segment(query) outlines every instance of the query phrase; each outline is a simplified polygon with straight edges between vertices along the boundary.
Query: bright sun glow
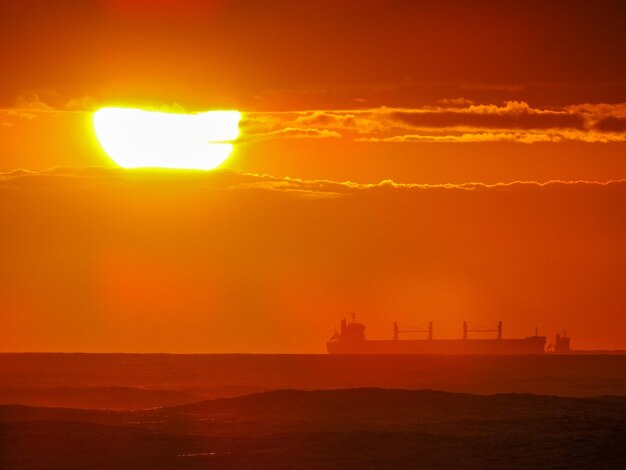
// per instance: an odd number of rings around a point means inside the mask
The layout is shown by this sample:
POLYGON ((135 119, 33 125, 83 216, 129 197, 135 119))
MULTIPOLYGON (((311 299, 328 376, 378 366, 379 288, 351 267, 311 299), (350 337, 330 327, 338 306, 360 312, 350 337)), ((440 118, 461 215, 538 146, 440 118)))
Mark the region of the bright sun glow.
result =
POLYGON ((96 136, 104 150, 116 163, 125 168, 156 167, 206 170, 215 168, 225 161, 233 149, 233 145, 227 142, 237 139, 239 131, 238 126, 241 116, 238 111, 213 111, 195 114, 176 114, 124 108, 103 108, 96 112, 93 119, 96 136))

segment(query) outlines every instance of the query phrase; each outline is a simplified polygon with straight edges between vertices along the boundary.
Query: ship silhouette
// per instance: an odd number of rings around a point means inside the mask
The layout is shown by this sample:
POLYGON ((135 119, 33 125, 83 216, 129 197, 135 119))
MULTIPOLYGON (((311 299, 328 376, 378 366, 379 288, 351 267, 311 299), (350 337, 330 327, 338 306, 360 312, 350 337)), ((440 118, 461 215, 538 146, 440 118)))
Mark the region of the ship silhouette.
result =
POLYGON ((463 322, 463 336, 459 339, 434 339, 433 334, 433 323, 430 321, 426 330, 400 330, 397 323, 394 323, 394 331, 393 338, 388 340, 368 340, 365 336, 365 325, 356 321, 355 315, 349 323, 344 318, 341 322, 340 330, 331 337, 327 344, 327 349, 330 354, 359 354, 442 355, 529 355, 546 354, 546 336, 535 335, 523 338, 502 338, 502 324, 500 320, 495 329, 478 329, 470 328, 467 322, 463 322), (399 339, 400 333, 425 333, 427 338, 415 339, 399 339), (469 338, 468 333, 496 333, 496 338, 469 338))

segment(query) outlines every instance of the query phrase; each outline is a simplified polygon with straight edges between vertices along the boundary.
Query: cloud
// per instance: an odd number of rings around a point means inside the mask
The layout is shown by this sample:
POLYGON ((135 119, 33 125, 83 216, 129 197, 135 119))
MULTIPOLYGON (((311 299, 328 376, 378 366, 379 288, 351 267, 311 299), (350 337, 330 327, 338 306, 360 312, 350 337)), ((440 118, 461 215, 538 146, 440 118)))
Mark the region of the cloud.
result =
POLYGON ((99 104, 97 100, 93 97, 89 95, 85 95, 83 96, 75 97, 68 100, 64 105, 64 109, 72 111, 94 111, 98 109, 99 104))
POLYGON ((500 142, 504 141, 525 143, 574 141, 589 142, 626 142, 626 104, 586 104, 549 108, 536 108, 523 101, 509 101, 502 104, 476 104, 470 100, 456 98, 449 100, 441 100, 439 106, 426 106, 419 108, 386 108, 338 110, 320 110, 274 113, 248 113, 248 129, 244 128, 244 135, 247 130, 263 129, 279 137, 284 130, 298 128, 303 136, 307 135, 304 131, 311 128, 314 132, 324 129, 357 141, 368 142, 500 142))
POLYGON ((39 114, 56 112, 55 108, 42 101, 37 94, 30 94, 25 96, 20 96, 16 106, 9 108, 0 109, 0 116, 7 118, 25 119, 30 120, 35 119, 39 114))
POLYGON ((455 108, 451 110, 438 108, 421 110, 397 111, 390 113, 391 118, 411 127, 420 128, 445 128, 494 129, 513 130, 584 129, 585 121, 583 116, 565 111, 558 111, 538 110, 531 108, 528 104, 519 102, 508 102, 505 106, 483 105, 472 105, 462 108, 455 108))
POLYGON ((472 142, 518 142, 525 143, 548 142, 556 142, 564 140, 562 136, 556 135, 552 136, 540 133, 520 132, 515 133, 509 132, 484 132, 478 133, 469 133, 442 135, 421 135, 417 134, 399 135, 383 138, 368 138, 356 139, 357 141, 370 142, 401 142, 405 143, 416 142, 461 142, 465 143, 472 142))
POLYGON ((316 111, 312 113, 307 113, 296 118, 295 122, 305 126, 330 127, 353 128, 357 128, 358 124, 357 119, 355 114, 345 113, 336 113, 320 111, 316 111))
POLYGON ((288 139, 314 139, 337 138, 343 137, 337 131, 325 129, 309 128, 286 127, 286 128, 269 131, 264 133, 248 134, 243 135, 239 140, 241 142, 249 142, 288 139))
POLYGON ((325 197, 350 196, 363 192, 394 189, 401 190, 460 190, 464 191, 491 190, 520 187, 534 187, 538 188, 560 186, 604 186, 617 185, 626 188, 626 180, 594 181, 577 180, 573 181, 553 180, 545 182, 523 181, 489 184, 478 182, 471 182, 459 184, 440 184, 398 183, 391 180, 384 180, 377 183, 358 183, 349 181, 311 180, 287 177, 281 178, 265 174, 244 173, 232 170, 213 170, 208 172, 191 170, 134 169, 91 167, 87 168, 57 167, 45 171, 37 172, 22 169, 0 174, 0 188, 17 188, 22 187, 79 189, 114 184, 137 184, 157 186, 164 185, 184 188, 199 187, 211 190, 264 190, 275 192, 325 197))
POLYGON ((70 99, 64 106, 57 106, 50 104, 50 100, 43 98, 37 93, 26 93, 18 97, 14 106, 4 108, 0 108, 0 116, 2 125, 9 127, 14 125, 16 121, 25 120, 31 121, 42 115, 46 115, 62 113, 90 112, 97 108, 96 102, 93 98, 86 96, 70 99))
POLYGON ((620 117, 611 116, 600 119, 596 125, 596 129, 601 132, 614 133, 626 133, 626 118, 620 117))
POLYGON ((474 105, 476 101, 461 97, 456 98, 445 98, 437 100, 437 104, 443 107, 452 107, 467 106, 474 105))

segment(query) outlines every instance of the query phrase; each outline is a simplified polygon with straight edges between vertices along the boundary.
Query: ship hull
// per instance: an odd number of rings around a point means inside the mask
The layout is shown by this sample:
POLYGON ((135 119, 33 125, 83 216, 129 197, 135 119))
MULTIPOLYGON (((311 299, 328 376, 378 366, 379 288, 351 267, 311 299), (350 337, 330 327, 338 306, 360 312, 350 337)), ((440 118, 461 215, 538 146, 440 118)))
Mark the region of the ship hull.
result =
POLYGON ((386 354, 407 355, 516 355, 545 354, 546 337, 535 336, 526 338, 514 339, 470 339, 464 340, 460 339, 422 340, 374 340, 352 341, 332 341, 327 344, 327 349, 330 354, 377 354, 382 355, 386 354))

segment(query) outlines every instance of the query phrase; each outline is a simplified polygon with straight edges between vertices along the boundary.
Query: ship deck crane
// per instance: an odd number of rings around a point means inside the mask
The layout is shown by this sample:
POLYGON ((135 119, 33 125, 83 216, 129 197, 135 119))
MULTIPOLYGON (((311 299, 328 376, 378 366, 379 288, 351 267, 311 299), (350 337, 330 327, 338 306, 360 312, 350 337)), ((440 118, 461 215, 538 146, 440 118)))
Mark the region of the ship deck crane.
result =
POLYGON ((496 329, 469 329, 466 321, 464 321, 463 324, 463 339, 466 340, 468 339, 468 332, 496 332, 497 334, 497 339, 502 339, 502 321, 499 321, 496 329))
POLYGON ((433 323, 434 322, 430 321, 427 329, 423 330, 400 330, 397 322, 394 322, 394 334, 393 339, 398 341, 399 333, 427 333, 427 339, 432 340, 433 338, 433 323))

